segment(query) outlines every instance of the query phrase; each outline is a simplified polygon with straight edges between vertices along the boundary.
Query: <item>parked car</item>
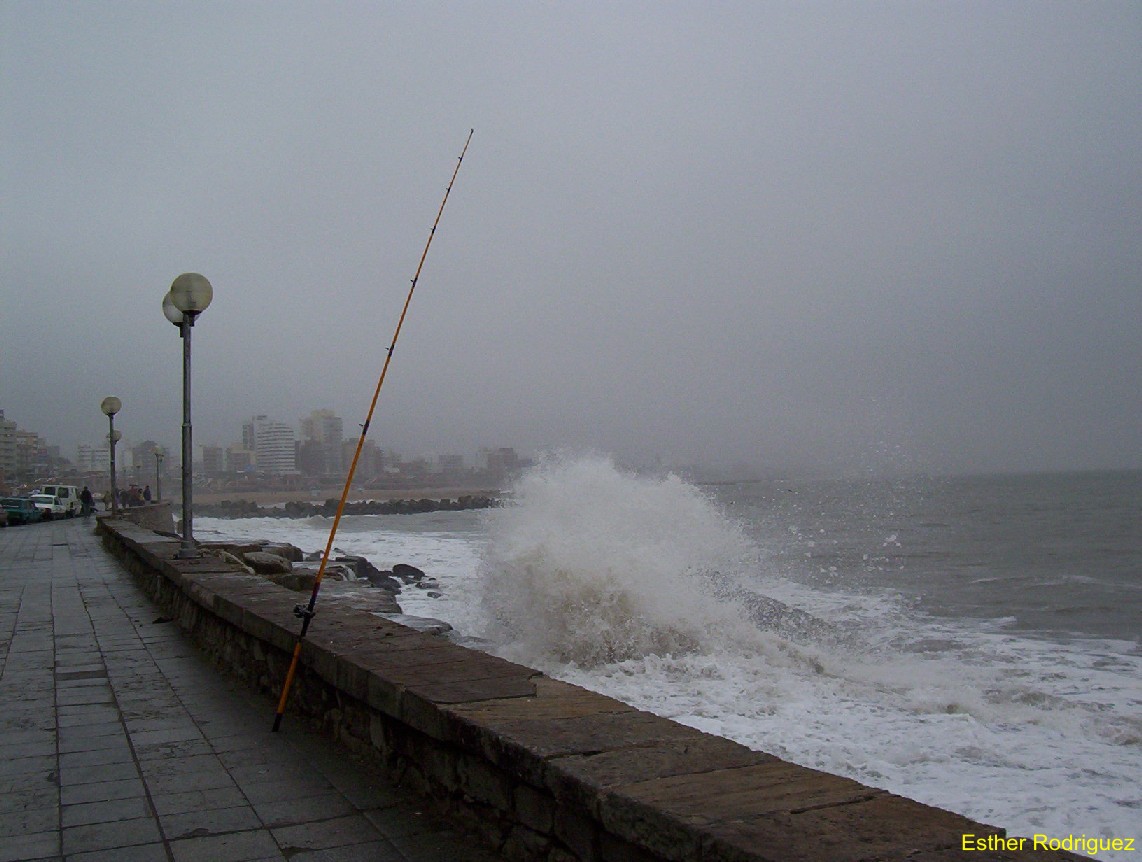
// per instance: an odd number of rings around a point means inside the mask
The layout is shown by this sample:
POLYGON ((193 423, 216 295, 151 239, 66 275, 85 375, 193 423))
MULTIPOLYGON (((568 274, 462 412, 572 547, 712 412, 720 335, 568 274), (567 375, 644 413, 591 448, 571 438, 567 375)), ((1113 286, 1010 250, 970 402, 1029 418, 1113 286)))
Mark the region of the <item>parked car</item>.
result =
POLYGON ((40 509, 44 520, 51 520, 57 518, 61 519, 68 516, 67 508, 60 498, 51 494, 43 493, 33 493, 30 498, 35 506, 40 509))
POLYGON ((33 523, 42 520, 43 513, 30 498, 20 497, 7 497, 0 499, 0 504, 7 513, 9 525, 33 523))
POLYGON ((58 498, 64 509, 64 515, 69 518, 81 513, 82 505, 80 498, 80 491, 77 486, 52 484, 42 486, 36 493, 51 495, 58 498))

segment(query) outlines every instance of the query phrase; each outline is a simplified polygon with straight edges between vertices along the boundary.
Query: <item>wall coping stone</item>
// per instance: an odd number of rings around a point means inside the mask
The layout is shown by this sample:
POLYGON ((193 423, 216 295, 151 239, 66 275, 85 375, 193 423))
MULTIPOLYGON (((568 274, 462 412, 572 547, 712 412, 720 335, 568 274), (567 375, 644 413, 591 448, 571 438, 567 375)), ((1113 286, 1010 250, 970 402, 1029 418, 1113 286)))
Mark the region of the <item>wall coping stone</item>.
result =
MULTIPOLYGON (((540 671, 458 645, 355 608, 320 606, 299 654, 299 671, 286 719, 295 720, 298 709, 359 750, 371 750, 380 764, 496 844, 506 858, 603 862, 620 859, 689 862, 773 862, 791 860, 938 862, 981 859, 979 852, 962 850, 963 834, 1005 836, 1002 829, 837 776, 804 767, 651 714, 604 695, 546 677, 540 671)), ((299 629, 298 594, 214 557, 178 560, 179 542, 122 519, 101 518, 97 526, 109 548, 123 560, 145 588, 221 665, 277 696, 299 629)), ((987 851, 988 861, 1085 859, 1067 852, 987 851)))

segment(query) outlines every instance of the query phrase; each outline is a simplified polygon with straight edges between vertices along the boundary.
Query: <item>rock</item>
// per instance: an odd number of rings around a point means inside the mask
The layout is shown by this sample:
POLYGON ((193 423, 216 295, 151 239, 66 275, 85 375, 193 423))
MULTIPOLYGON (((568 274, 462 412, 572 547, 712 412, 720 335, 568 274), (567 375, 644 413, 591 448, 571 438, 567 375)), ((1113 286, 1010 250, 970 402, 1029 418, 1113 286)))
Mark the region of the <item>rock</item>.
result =
POLYGON ((421 570, 413 566, 402 563, 398 563, 393 566, 393 574, 406 584, 413 583, 425 578, 425 573, 421 570))
MULTIPOLYGON (((355 577, 351 569, 343 564, 331 563, 326 565, 322 581, 354 581, 355 577)), ((315 578, 320 568, 320 564, 306 563, 294 565, 292 571, 312 574, 315 578)))
POLYGON ((363 579, 367 579, 370 573, 379 571, 364 556, 358 555, 351 555, 340 552, 341 555, 335 558, 337 562, 350 563, 353 567, 356 577, 363 579))
POLYGON ((291 544, 285 543, 267 543, 262 545, 261 550, 262 552, 274 554, 292 562, 302 562, 304 558, 304 554, 301 549, 291 544))
POLYGON ((354 570, 343 564, 327 564, 325 572, 324 578, 328 580, 345 581, 352 581, 356 579, 354 570))
MULTIPOLYGON (((328 517, 335 516, 340 500, 331 498, 321 503, 299 500, 287 502, 282 506, 260 506, 255 502, 242 499, 223 501, 211 504, 197 504, 196 514, 209 517, 228 518, 270 517, 275 518, 305 518, 321 515, 328 517)), ((370 500, 345 503, 344 514, 398 514, 496 507, 500 504, 497 498, 485 495, 464 495, 457 498, 427 499, 401 499, 378 501, 370 500)))
POLYGON ((292 501, 286 503, 283 510, 286 516, 292 518, 301 518, 310 517, 317 513, 318 509, 316 505, 310 503, 298 501, 292 501))
POLYGON ((393 575, 391 571, 376 571, 375 573, 371 573, 366 577, 372 586, 390 593, 397 596, 401 591, 401 583, 393 575))
POLYGON ((268 579, 274 583, 295 591, 312 591, 313 585, 316 579, 315 574, 310 572, 292 572, 286 573, 269 575, 268 579))
POLYGON ((426 590, 439 588, 439 584, 434 578, 424 578, 416 583, 416 588, 426 590))
POLYGON ((207 548, 205 552, 224 561, 238 567, 252 576, 257 573, 238 556, 220 547, 207 548))
POLYGON ((285 574, 292 571, 292 563, 288 560, 275 554, 258 551, 243 554, 242 559, 258 574, 264 575, 285 574))
POLYGON ((365 587, 361 582, 345 583, 334 581, 324 583, 318 605, 351 608, 375 614, 402 613, 401 609, 392 595, 386 592, 365 587))

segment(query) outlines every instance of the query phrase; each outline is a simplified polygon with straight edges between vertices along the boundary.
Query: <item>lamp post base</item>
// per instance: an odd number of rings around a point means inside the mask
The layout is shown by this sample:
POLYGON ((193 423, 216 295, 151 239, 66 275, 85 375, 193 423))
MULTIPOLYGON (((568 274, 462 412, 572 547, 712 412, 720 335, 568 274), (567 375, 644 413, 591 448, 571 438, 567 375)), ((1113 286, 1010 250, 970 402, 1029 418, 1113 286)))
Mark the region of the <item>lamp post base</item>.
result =
POLYGON ((200 558, 204 553, 196 547, 183 545, 175 555, 176 559, 195 559, 200 558))

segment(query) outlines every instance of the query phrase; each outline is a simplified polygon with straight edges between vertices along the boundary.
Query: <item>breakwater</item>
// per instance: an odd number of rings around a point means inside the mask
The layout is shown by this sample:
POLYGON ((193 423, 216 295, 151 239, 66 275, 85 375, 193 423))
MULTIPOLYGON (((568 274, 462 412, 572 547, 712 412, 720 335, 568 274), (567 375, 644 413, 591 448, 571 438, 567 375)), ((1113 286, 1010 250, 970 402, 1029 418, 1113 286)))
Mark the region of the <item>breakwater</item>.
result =
MULTIPOLYGON (((983 859, 978 848, 987 847, 987 860, 1048 860, 1084 858, 1066 852, 1037 850, 1005 836, 1004 830, 820 771, 808 769, 636 709, 617 700, 545 677, 542 673, 399 625, 355 607, 321 606, 303 648, 286 721, 307 719, 475 832, 505 859, 553 862, 651 862, 776 862, 782 860, 921 862, 983 859)), ((108 547, 125 563, 139 584, 222 668, 273 696, 280 688, 298 632, 297 594, 215 557, 177 560, 178 541, 122 520, 103 519, 99 527, 108 547)))
MULTIPOLYGON (((259 517, 282 518, 304 518, 316 516, 334 517, 340 500, 330 498, 320 503, 308 501, 291 501, 281 505, 260 505, 256 502, 242 499, 196 504, 194 510, 196 516, 222 518, 248 518, 259 517)), ((488 508, 500 505, 497 497, 486 495, 463 495, 459 497, 353 501, 345 503, 344 515, 375 515, 406 514, 488 508)))

